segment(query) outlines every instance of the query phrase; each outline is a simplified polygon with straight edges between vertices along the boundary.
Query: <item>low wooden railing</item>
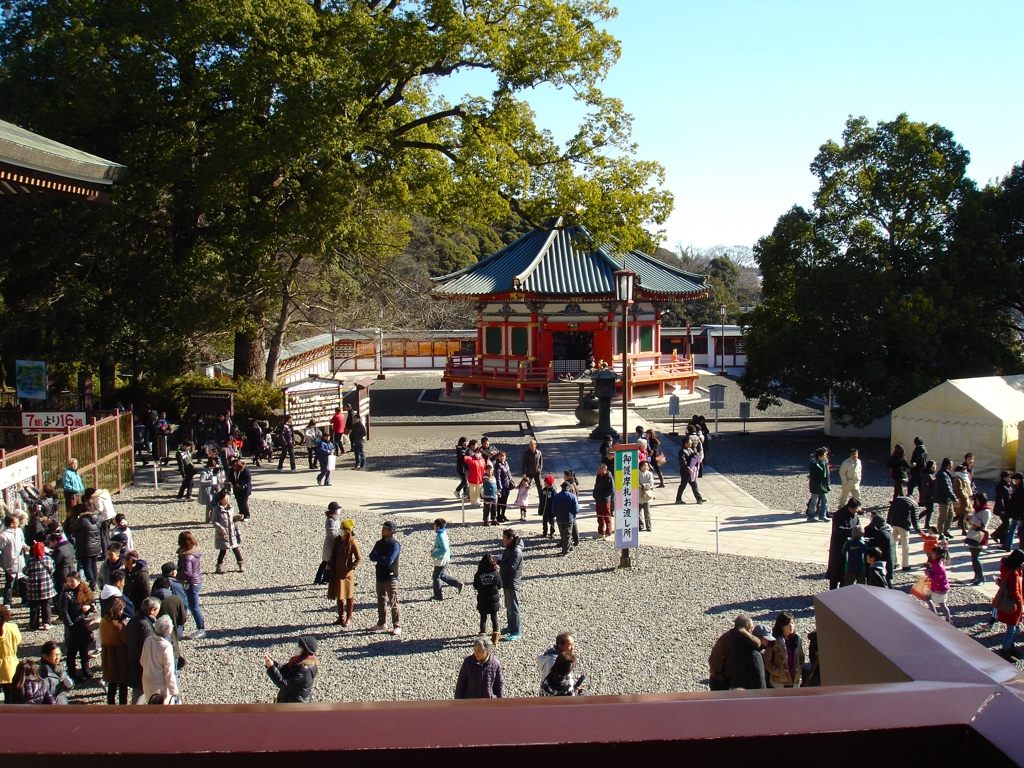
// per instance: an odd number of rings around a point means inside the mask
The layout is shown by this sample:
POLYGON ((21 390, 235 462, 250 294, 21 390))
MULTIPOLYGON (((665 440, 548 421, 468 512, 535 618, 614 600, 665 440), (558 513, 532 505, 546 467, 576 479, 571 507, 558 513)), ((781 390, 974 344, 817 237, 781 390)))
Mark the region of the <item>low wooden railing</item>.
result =
MULTIPOLYGON (((0 467, 8 466, 28 458, 37 457, 39 473, 36 477, 36 484, 39 488, 45 483, 57 483, 66 468, 69 458, 76 458, 79 464, 78 471, 86 487, 103 488, 115 493, 133 482, 134 468, 133 424, 130 412, 100 419, 92 418, 89 425, 73 431, 68 427, 64 433, 44 438, 33 436, 34 444, 13 450, 0 450, 0 467)), ((58 488, 58 496, 63 494, 58 488)))

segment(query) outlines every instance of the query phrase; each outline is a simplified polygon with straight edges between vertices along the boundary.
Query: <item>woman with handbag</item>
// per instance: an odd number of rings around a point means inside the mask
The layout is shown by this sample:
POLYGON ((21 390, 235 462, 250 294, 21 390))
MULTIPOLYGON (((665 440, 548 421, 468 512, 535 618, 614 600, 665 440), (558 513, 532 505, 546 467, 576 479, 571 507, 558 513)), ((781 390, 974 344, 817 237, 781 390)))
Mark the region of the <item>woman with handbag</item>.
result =
POLYGON ((1018 658, 1014 651, 1013 645, 1018 626, 1024 613, 1024 591, 1022 591, 1022 567, 1024 567, 1024 551, 1017 548, 1000 560, 999 588, 992 602, 995 612, 994 619, 1006 624, 1006 630, 999 655, 1011 662, 1018 658))
POLYGON ((664 475, 661 467, 667 460, 662 449, 660 440, 653 429, 646 430, 646 437, 648 444, 648 451, 651 461, 651 468, 657 475, 659 479, 659 487, 664 489, 665 485, 664 475))
POLYGON ((649 461, 641 461, 639 465, 640 469, 638 476, 638 480, 640 495, 640 519, 638 528, 641 531, 651 532, 650 503, 654 498, 653 490, 654 486, 654 477, 649 461))
POLYGON ((969 583, 973 586, 977 586, 985 582, 982 565, 980 557, 982 548, 987 544, 988 536, 987 527, 991 518, 991 510, 986 493, 976 493, 972 498, 973 512, 968 519, 967 524, 969 529, 966 536, 966 543, 970 553, 975 579, 969 583))

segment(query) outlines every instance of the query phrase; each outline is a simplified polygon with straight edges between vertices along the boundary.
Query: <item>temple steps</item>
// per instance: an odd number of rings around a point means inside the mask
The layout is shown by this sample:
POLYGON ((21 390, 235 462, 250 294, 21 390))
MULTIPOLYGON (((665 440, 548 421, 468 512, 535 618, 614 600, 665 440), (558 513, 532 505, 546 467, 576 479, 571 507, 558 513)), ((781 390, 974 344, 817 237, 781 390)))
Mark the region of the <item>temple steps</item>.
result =
POLYGON ((547 388, 548 408, 549 411, 573 411, 579 406, 579 384, 556 381, 550 381, 547 388))

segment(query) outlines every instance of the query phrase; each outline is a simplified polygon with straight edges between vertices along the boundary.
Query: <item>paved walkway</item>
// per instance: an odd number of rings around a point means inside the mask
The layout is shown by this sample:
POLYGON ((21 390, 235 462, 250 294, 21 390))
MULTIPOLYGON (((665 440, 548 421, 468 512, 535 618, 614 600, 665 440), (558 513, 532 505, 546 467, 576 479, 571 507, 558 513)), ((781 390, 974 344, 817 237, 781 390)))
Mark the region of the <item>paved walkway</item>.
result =
MULTIPOLYGON (((675 459, 678 448, 671 437, 663 436, 667 487, 657 490, 651 509, 653 534, 642 533, 640 541, 667 547, 820 564, 826 564, 831 526, 820 522, 809 523, 793 510, 771 510, 708 466, 699 484, 707 503, 698 506, 687 489, 688 504, 674 504, 679 475, 675 459)), ((372 442, 368 452, 371 469, 364 472, 351 471, 347 454, 340 459, 332 487, 317 487, 311 470, 278 473, 275 469, 253 470, 256 493, 265 498, 289 502, 318 503, 338 500, 344 507, 357 508, 399 518, 431 519, 442 516, 454 523, 480 521, 480 511, 454 499, 455 478, 385 476, 373 470, 372 442)), ((598 464, 597 443, 588 439, 589 428, 581 428, 572 415, 531 410, 529 418, 545 458, 545 472, 559 477, 565 468, 574 468, 582 484, 580 533, 589 537, 597 535, 593 502, 587 491, 598 464)), ((950 578, 965 581, 973 579, 969 558, 963 546, 956 546, 950 578)), ((540 518, 532 510, 527 522, 521 523, 510 514, 510 524, 532 533, 540 533, 540 518)), ((1002 552, 993 550, 984 555, 986 574, 998 573, 998 560, 1002 552)), ((912 536, 911 561, 915 566, 924 563, 920 540, 912 536)), ((648 426, 642 418, 631 411, 628 424, 648 426)), ((994 596, 995 588, 991 580, 982 590, 994 596)), ((609 541, 610 563, 615 554, 609 541)))

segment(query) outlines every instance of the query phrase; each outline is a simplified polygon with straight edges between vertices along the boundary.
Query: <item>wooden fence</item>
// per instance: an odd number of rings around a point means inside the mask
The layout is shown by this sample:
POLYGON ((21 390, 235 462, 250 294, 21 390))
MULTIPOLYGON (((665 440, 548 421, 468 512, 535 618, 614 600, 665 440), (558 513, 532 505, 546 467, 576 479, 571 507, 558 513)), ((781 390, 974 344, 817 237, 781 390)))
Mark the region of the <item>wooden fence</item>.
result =
POLYGON ((115 493, 133 482, 134 465, 133 448, 133 425, 131 412, 98 419, 92 418, 88 426, 73 431, 68 427, 64 433, 48 437, 34 436, 35 444, 14 450, 0 450, 0 468, 34 456, 38 458, 39 472, 35 483, 40 487, 46 483, 57 484, 72 457, 79 461, 78 471, 86 487, 103 488, 115 493))

